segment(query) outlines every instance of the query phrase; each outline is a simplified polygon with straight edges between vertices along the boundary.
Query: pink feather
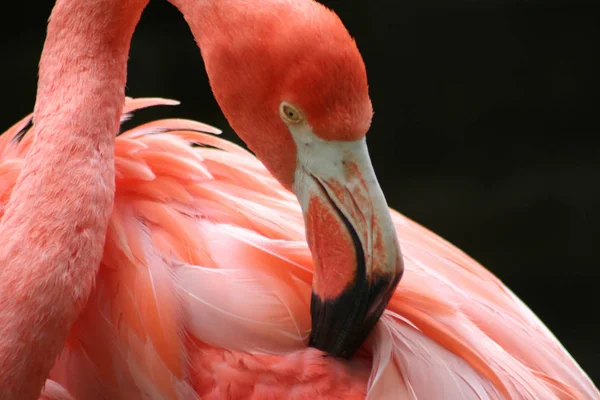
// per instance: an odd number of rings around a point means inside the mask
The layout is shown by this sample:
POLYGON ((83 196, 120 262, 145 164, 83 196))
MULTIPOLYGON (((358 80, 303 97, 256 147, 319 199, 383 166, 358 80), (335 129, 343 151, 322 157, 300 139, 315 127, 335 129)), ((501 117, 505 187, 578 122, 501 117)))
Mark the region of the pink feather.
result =
MULTIPOLYGON (((340 362, 305 347, 310 328, 310 283, 312 279, 312 259, 304 237, 303 219, 296 198, 279 185, 251 154, 234 145, 203 132, 218 132, 207 125, 185 120, 161 120, 142 125, 116 137, 116 198, 96 287, 82 316, 76 323, 46 385, 45 399, 109 399, 222 397, 246 399, 277 398, 462 399, 599 399, 600 394, 588 377, 536 316, 499 280, 457 248, 398 213, 391 211, 406 263, 406 273, 380 322, 353 362, 340 362)), ((0 137, 0 211, 6 203, 27 150, 12 139, 27 118, 0 137)), ((163 99, 128 99, 124 111, 175 102, 163 99)))

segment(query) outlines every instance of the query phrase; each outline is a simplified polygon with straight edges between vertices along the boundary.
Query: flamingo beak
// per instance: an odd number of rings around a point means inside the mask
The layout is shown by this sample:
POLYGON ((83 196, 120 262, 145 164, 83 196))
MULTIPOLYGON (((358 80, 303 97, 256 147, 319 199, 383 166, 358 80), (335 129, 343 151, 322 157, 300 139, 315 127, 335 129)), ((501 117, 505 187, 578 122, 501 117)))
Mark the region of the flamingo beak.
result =
POLYGON ((300 135, 293 135, 297 145, 297 165, 294 179, 294 190, 303 210, 307 240, 313 256, 314 270, 311 305, 312 327, 309 345, 337 357, 350 358, 362 344, 385 309, 403 273, 403 263, 395 231, 385 198, 379 186, 369 157, 365 139, 351 142, 327 141, 307 133, 300 135))

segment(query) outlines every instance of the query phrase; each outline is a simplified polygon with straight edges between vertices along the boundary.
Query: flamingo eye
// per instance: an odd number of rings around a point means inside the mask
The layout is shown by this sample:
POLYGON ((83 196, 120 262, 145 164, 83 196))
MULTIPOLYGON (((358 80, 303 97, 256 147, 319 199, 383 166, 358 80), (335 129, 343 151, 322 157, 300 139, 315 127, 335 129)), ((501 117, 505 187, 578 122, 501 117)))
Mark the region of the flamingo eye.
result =
POLYGON ((295 107, 286 102, 282 102, 280 106, 280 114, 283 121, 289 124, 297 124, 303 121, 303 117, 300 111, 295 107))

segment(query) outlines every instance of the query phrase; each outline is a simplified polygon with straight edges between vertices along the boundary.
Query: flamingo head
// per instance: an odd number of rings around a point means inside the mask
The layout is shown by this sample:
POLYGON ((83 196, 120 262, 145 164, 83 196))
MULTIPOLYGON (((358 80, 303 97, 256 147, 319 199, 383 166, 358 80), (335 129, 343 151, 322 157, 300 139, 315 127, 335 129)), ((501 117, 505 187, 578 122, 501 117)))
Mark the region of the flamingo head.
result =
POLYGON ((384 196, 377 181, 369 156, 365 139, 372 117, 365 66, 355 43, 336 14, 312 0, 301 0, 248 2, 243 0, 206 2, 209 6, 200 12, 197 29, 202 33, 197 36, 215 97, 232 127, 280 182, 295 193, 303 210, 308 243, 312 253, 315 269, 312 287, 312 328, 309 344, 334 356, 350 358, 362 344, 383 312, 402 275, 403 263, 395 231, 384 196))

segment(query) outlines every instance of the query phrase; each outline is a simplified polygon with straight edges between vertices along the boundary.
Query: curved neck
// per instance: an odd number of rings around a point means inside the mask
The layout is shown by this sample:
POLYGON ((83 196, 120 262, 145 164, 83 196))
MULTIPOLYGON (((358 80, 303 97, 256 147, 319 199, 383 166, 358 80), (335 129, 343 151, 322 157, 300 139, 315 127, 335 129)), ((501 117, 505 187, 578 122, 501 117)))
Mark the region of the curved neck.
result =
POLYGON ((33 121, 44 129, 38 129, 38 135, 45 138, 55 137, 61 140, 67 139, 56 128, 64 129, 65 122, 71 125, 68 133, 79 133, 74 128, 76 124, 92 130, 91 135, 112 139, 118 125, 124 98, 127 60, 132 34, 143 10, 149 0, 84 0, 74 1, 58 0, 53 10, 48 27, 47 36, 40 62, 38 89, 33 121))
MULTIPOLYGON (((192 33, 198 44, 200 45, 199 40, 201 38, 200 33, 200 27, 205 25, 203 20, 203 16, 210 23, 210 18, 207 14, 208 9, 214 8, 214 0, 167 0, 181 12, 189 26, 192 33)), ((208 25, 206 29, 211 29, 208 25)))
POLYGON ((0 223, 0 375, 1 399, 37 399, 43 384, 57 356, 62 349, 71 326, 87 302, 102 255, 105 237, 114 197, 114 138, 118 130, 124 95, 128 50, 133 31, 148 0, 58 0, 52 12, 40 65, 38 90, 32 134, 35 138, 28 152, 23 168, 0 223))

